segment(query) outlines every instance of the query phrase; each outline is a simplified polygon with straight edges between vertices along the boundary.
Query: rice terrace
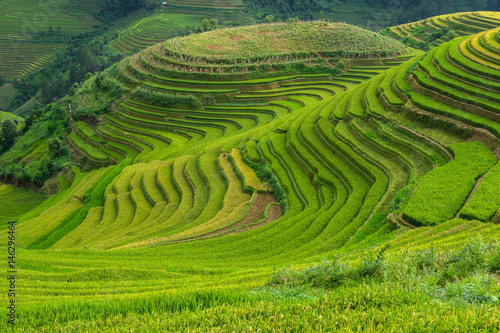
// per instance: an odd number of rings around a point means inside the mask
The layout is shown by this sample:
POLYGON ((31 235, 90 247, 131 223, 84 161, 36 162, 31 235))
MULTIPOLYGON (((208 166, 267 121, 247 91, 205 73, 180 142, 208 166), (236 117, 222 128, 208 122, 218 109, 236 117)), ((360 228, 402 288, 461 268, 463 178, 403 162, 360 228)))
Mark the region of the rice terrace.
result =
POLYGON ((500 332, 500 1, 464 2, 405 0, 392 2, 356 0, 339 1, 195 0, 184 1, 46 0, 35 2, 0 0, 0 227, 3 258, 0 291, 1 332, 500 332))

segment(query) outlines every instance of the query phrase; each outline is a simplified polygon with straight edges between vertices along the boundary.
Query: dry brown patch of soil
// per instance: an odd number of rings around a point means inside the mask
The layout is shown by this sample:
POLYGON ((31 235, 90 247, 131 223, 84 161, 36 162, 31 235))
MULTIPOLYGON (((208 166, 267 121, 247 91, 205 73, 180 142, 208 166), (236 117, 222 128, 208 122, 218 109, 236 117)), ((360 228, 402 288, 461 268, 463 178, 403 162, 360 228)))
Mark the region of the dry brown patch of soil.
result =
POLYGON ((269 223, 283 216, 283 209, 279 204, 275 204, 270 207, 268 211, 268 215, 265 221, 257 224, 252 224, 259 221, 263 218, 266 207, 271 203, 278 203, 273 193, 257 193, 254 201, 248 213, 239 221, 224 228, 217 230, 198 236, 190 237, 169 242, 169 244, 195 240, 200 239, 204 239, 217 237, 225 235, 230 235, 254 229, 269 223))
POLYGON ((250 210, 244 218, 240 221, 235 224, 231 225, 228 229, 232 229, 240 227, 244 227, 237 230, 230 231, 228 234, 232 234, 254 229, 261 226, 269 223, 277 219, 283 215, 283 208, 279 205, 272 205, 268 211, 268 216, 266 220, 256 225, 245 226, 259 221, 262 217, 268 204, 275 202, 277 203, 273 193, 257 193, 257 196, 250 210))
POLYGON ((223 48, 223 46, 221 45, 217 45, 211 44, 213 45, 208 45, 207 48, 214 50, 219 50, 223 48))

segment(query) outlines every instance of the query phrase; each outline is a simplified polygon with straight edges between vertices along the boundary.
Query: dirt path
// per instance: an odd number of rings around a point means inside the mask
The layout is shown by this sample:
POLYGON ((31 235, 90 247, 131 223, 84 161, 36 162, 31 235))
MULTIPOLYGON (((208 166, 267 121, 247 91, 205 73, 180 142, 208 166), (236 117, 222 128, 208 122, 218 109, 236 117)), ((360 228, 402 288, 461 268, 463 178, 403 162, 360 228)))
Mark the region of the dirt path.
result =
POLYGON ((481 184, 483 180, 488 173, 487 171, 477 182, 473 190, 469 196, 466 201, 462 206, 458 212, 455 217, 456 219, 459 218, 460 212, 463 208, 471 199, 474 195, 481 184))
POLYGON ((253 203, 250 209, 244 217, 239 221, 223 228, 201 235, 177 240, 167 243, 169 244, 204 239, 218 237, 225 235, 230 235, 254 229, 269 223, 283 216, 283 210, 272 193, 257 193, 253 203), (270 203, 276 203, 269 207, 268 211, 267 218, 263 221, 265 210, 270 203))

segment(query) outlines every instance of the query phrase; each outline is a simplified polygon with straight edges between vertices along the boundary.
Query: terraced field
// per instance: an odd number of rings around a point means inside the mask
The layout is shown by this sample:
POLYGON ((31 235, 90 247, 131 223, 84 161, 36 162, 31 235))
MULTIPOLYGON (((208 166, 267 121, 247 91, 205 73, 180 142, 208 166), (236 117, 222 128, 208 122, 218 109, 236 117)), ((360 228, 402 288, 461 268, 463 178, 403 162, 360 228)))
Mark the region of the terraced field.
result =
POLYGON ((0 182, 0 202, 2 203, 0 206, 0 221, 3 225, 7 222, 26 212, 31 210, 44 202, 45 198, 34 191, 29 191, 23 188, 17 188, 11 185, 1 184, 0 182))
POLYGON ((0 41, 0 59, 2 60, 0 66, 0 72, 8 79, 22 78, 32 72, 43 67, 52 61, 57 53, 65 48, 65 44, 36 44, 27 42, 25 43, 10 42, 0 41))
POLYGON ((8 119, 10 119, 16 122, 16 123, 20 123, 25 120, 24 119, 13 114, 12 113, 0 111, 0 124, 7 120, 8 119))
POLYGON ((117 38, 112 43, 112 47, 119 52, 130 55, 172 37, 177 36, 180 30, 186 27, 199 26, 204 17, 203 16, 194 14, 190 15, 180 15, 167 12, 152 15, 142 19, 128 26, 125 30, 121 31, 117 38))
POLYGON ((125 30, 121 31, 118 37, 112 43, 112 47, 123 54, 130 55, 172 37, 179 35, 179 31, 185 30, 186 28, 195 29, 200 26, 203 19, 217 19, 220 23, 225 22, 230 25, 246 25, 254 23, 253 19, 242 11, 244 6, 242 0, 212 1, 194 0, 192 1, 170 1, 169 6, 164 8, 155 14, 142 19, 129 26, 125 30))
POLYGON ((41 68, 53 60, 56 53, 64 48, 66 44, 42 43, 35 42, 32 33, 48 32, 50 27, 56 32, 60 26, 60 32, 69 33, 90 30, 92 26, 100 24, 89 15, 74 9, 75 2, 59 0, 55 1, 40 1, 35 4, 31 1, 21 0, 2 0, 0 4, 0 24, 2 28, 0 34, 0 73, 7 79, 21 78, 33 71, 41 68))
MULTIPOLYGON (((244 218, 257 198, 254 188, 253 195, 231 193, 242 186, 245 177, 223 156, 235 147, 240 149, 247 162, 267 165, 273 176, 275 198, 268 203, 279 201, 285 214, 272 228, 291 229, 299 235, 306 231, 293 222, 302 220, 314 236, 289 242, 290 250, 300 242, 308 245, 307 253, 320 253, 341 247, 365 225, 375 213, 402 212, 391 207, 399 192, 423 180, 402 216, 393 215, 396 223, 420 225, 445 222, 459 212, 480 178, 495 164, 496 159, 487 147, 495 150, 498 146, 497 121, 463 110, 467 102, 451 98, 447 100, 429 93, 416 83, 428 63, 433 64, 435 55, 445 53, 450 44, 444 44, 423 59, 421 54, 371 60, 349 60, 349 68, 340 75, 322 74, 283 75, 279 65, 274 65, 274 77, 259 79, 244 79, 256 65, 266 61, 256 55, 254 61, 235 74, 226 50, 204 49, 195 36, 191 45, 196 62, 174 51, 190 39, 175 40, 150 48, 122 62, 115 71, 115 80, 132 92, 117 105, 114 112, 102 116, 97 127, 92 128, 80 121, 69 140, 91 160, 119 164, 131 161, 135 163, 108 185, 105 192, 106 204, 93 210, 73 231, 51 245, 55 247, 89 246, 109 248, 169 243, 217 235, 244 218), (450 119, 439 117, 442 126, 453 126, 478 138, 483 142, 456 148, 448 147, 394 120, 390 111, 401 111, 411 114, 433 116, 429 121, 438 122, 434 115, 448 109, 450 119), (435 170, 446 192, 448 182, 455 181, 461 194, 452 204, 444 200, 443 205, 452 209, 452 213, 432 223, 410 214, 414 205, 421 214, 436 215, 432 209, 427 213, 422 208, 419 197, 427 198, 424 182, 435 185, 430 170, 445 164, 435 170), (204 52, 218 52, 222 53, 217 62, 201 61, 204 52), (192 101, 205 95, 214 96, 201 108, 192 101), (464 175, 457 175, 449 161, 453 158, 464 175), (459 158, 457 151, 484 151, 476 157, 470 152, 459 158), (218 76, 234 79, 230 81, 201 80, 218 76), (406 80, 407 72, 417 62, 418 66, 406 80), (470 175, 470 181, 465 188, 462 180, 470 175), (228 196, 242 198, 237 202, 229 201, 228 196), (183 72, 185 79, 175 78, 183 72), (173 101, 168 102, 169 96, 176 96, 173 101)), ((483 38, 495 41, 497 30, 454 42, 470 43, 483 38)), ((494 110, 496 99, 493 91, 484 89, 484 94, 493 96, 484 102, 494 110)), ((226 36, 216 31, 216 38, 208 38, 213 43, 226 36)), ((243 38, 237 38, 245 49, 251 49, 243 38)), ((377 52, 362 50, 371 57, 377 52)), ((257 221, 265 221, 263 211, 257 221)), ((244 36, 235 28, 233 35, 244 36)))
POLYGON ((220 21, 227 21, 230 25, 234 24, 239 25, 247 25, 255 22, 247 13, 244 13, 244 5, 242 0, 217 0, 213 1, 201 0, 192 0, 186 1, 174 0, 169 2, 169 5, 166 11, 179 15, 191 15, 195 14, 204 16, 206 18, 214 18, 220 21))
MULTIPOLYGON (((70 102, 74 114, 82 107, 95 108, 106 91, 97 89, 97 81, 122 87, 124 92, 111 106, 112 112, 101 115, 97 124, 76 122, 69 141, 91 161, 106 166, 85 174, 75 168, 72 185, 17 219, 17 232, 22 260, 23 315, 19 327, 51 330, 129 327, 156 330, 172 327, 182 331, 193 327, 194 316, 213 318, 207 311, 224 311, 231 323, 203 322, 208 331, 237 327, 248 331, 249 313, 259 312, 272 325, 286 330, 287 325, 314 331, 284 316, 274 322, 284 303, 306 307, 298 312, 307 314, 324 305, 325 299, 296 290, 289 296, 263 295, 260 288, 248 297, 248 289, 263 285, 276 267, 305 267, 324 259, 331 260, 343 252, 354 262, 369 264, 367 255, 387 254, 408 253, 408 249, 449 249, 464 245, 471 237, 498 240, 500 229, 491 222, 499 219, 498 185, 499 123, 497 116, 500 42, 499 28, 445 43, 427 53, 407 49, 398 43, 340 24, 313 22, 296 25, 269 25, 214 32, 160 43, 126 59, 105 73, 105 79, 95 76, 85 82, 70 102), (304 28, 321 38, 307 39, 295 34, 264 52, 259 47, 269 36, 256 30, 283 35, 304 28), (357 38, 346 53, 344 46, 352 40, 341 35, 357 38), (231 48, 217 48, 224 39, 231 48), (252 58, 238 57, 246 49, 252 58)), ((381 319, 385 327, 415 327, 406 318, 425 313, 414 299, 421 297, 442 315, 435 320, 456 320, 459 312, 476 310, 427 299, 406 284, 397 295, 389 285, 383 292, 370 286, 337 288, 331 294, 346 293, 361 300, 360 316, 383 299, 397 319, 381 319)), ((474 313, 472 326, 491 329, 499 308, 495 306, 474 313)), ((331 315, 324 310, 317 310, 333 322, 345 314, 331 315)), ((338 300, 330 309, 344 309, 351 306, 338 300)), ((378 329, 361 316, 361 328, 378 329)))
POLYGON ((0 110, 7 110, 10 105, 13 99, 19 91, 10 83, 5 83, 4 85, 0 86, 0 110))
POLYGON ((81 0, 76 4, 76 8, 79 10, 86 11, 84 12, 90 13, 94 11, 100 10, 102 5, 104 1, 102 0, 81 0))
MULTIPOLYGON (((454 30, 456 36, 464 36, 496 28, 500 25, 500 13, 496 12, 464 12, 462 13, 448 14, 433 17, 419 21, 400 25, 390 28, 390 31, 393 36, 399 38, 408 38, 418 43, 425 43, 433 34, 438 32, 444 28, 454 30)), ((455 37, 445 33, 437 39, 437 42, 447 42, 455 37)))

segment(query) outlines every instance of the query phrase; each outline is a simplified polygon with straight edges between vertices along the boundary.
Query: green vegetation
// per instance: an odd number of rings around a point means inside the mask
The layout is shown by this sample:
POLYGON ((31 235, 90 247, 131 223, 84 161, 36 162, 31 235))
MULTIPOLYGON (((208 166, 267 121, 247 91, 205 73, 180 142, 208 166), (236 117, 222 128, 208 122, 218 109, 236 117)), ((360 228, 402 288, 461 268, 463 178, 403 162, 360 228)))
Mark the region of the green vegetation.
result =
MULTIPOLYGON (((18 303, 17 331, 192 331, 290 331, 437 331, 460 330, 495 331, 498 327, 500 289, 496 280, 500 267, 498 213, 498 151, 500 143, 498 83, 500 39, 498 29, 444 43, 427 53, 352 26, 321 21, 274 23, 248 27, 220 28, 208 13, 222 9, 244 18, 240 0, 173 2, 156 10, 156 19, 171 10, 182 16, 206 13, 201 29, 212 31, 153 44, 148 31, 156 30, 144 11, 118 21, 116 30, 148 47, 98 73, 89 73, 56 104, 40 105, 53 98, 48 87, 26 107, 25 127, 16 129, 8 119, 10 133, 18 135, 12 147, 0 156, 1 182, 35 187, 42 193, 56 193, 35 206, 36 195, 24 194, 31 206, 16 213, 2 207, 16 222, 17 269, 22 278, 23 302, 18 303), (136 18, 136 29, 125 28, 136 18)), ((90 53, 97 58, 107 42, 94 39, 90 53)), ((0 187, 0 197, 15 201, 13 186, 0 187)), ((101 3, 116 14, 124 10, 116 0, 101 3)), ((78 8, 97 13, 99 4, 82 1, 78 8)), ((484 27, 495 20, 478 14, 475 20, 484 27)))
POLYGON ((73 144, 87 155, 92 159, 99 160, 107 160, 107 156, 102 153, 96 148, 91 145, 88 144, 82 139, 78 136, 73 133, 69 135, 69 139, 72 144, 73 144))
MULTIPOLYGON (((70 157, 70 151, 65 141, 65 136, 69 129, 69 119, 65 111, 61 109, 59 105, 53 103, 42 109, 33 109, 27 118, 26 125, 23 129, 23 133, 19 133, 12 121, 7 120, 6 123, 11 122, 9 134, 5 135, 3 133, 2 138, 10 139, 11 146, 6 145, 7 150, 0 157, 0 175, 8 180, 13 177, 18 180, 34 184, 40 186, 56 172, 68 165, 70 157)), ((1 139, 4 144, 9 140, 1 139)))
MULTIPOLYGON (((31 330, 96 329, 107 330, 111 329, 166 330, 174 328, 181 330, 196 326, 208 331, 219 328, 242 329, 279 329, 311 322, 304 329, 363 327, 370 332, 389 327, 423 331, 437 331, 441 328, 456 328, 456 322, 460 322, 469 329, 492 330, 496 328, 498 286, 491 274, 498 270, 498 242, 477 239, 475 229, 480 228, 480 224, 464 223, 465 230, 456 230, 457 222, 447 222, 434 232, 429 228, 409 232, 399 239, 388 242, 388 248, 382 252, 382 245, 366 254, 338 257, 308 268, 310 263, 291 268, 278 263, 279 270, 274 273, 270 264, 259 264, 264 274, 255 274, 255 263, 239 263, 246 268, 230 278, 226 277, 228 259, 222 263, 212 262, 210 270, 194 269, 193 263, 174 262, 165 269, 165 255, 174 255, 172 246, 138 251, 112 251, 108 252, 89 250, 60 251, 49 261, 47 251, 19 250, 29 268, 38 270, 36 276, 27 275, 26 285, 44 284, 50 278, 56 286, 63 283, 72 296, 72 301, 57 302, 54 296, 38 293, 39 299, 53 300, 45 305, 25 305, 24 315, 17 324, 18 329, 31 330), (114 285, 113 293, 126 293, 131 284, 140 295, 121 295, 119 299, 86 299, 84 287, 91 284, 101 292, 114 285), (46 267, 65 262, 72 257, 75 263, 65 271, 56 273, 46 267), (352 273, 331 286, 324 281, 335 281, 329 275, 341 269, 352 273), (387 312, 382 318, 375 313, 364 318, 381 304, 385 305, 387 312), (220 282, 222 278, 226 284, 224 291, 202 286, 220 282), (296 286, 306 277, 317 286, 296 286), (346 315, 345 309, 355 299, 357 306, 346 315), (438 233, 444 233, 433 246, 429 245, 438 233), (286 278, 271 286, 263 286, 280 277, 286 278), (455 242, 468 234, 475 240, 455 242), (420 320, 407 321, 412 314, 420 320), (380 324, 374 323, 371 318, 380 318, 380 324), (142 256, 148 253, 147 264, 142 256), (185 282, 190 280, 190 286, 186 289, 185 282), (236 277, 238 284, 229 282, 236 277), (197 292, 188 291, 196 286, 197 292), (83 303, 87 311, 80 310, 83 303), (435 317, 432 325, 427 321, 435 317), (323 311, 327 306, 333 311, 323 311), (157 291, 159 284, 164 291, 157 291), (367 260, 355 260, 361 256, 367 260), (353 322, 353 316, 360 319, 353 322), (440 249, 441 244, 449 244, 440 249), (333 319, 343 318, 340 322, 333 319)), ((498 235, 498 227, 487 229, 491 236, 498 235)))
POLYGON ((500 190, 498 185, 500 181, 500 163, 497 163, 497 165, 491 168, 481 182, 476 192, 469 202, 462 208, 460 215, 462 218, 471 219, 476 219, 485 222, 489 222, 498 211, 500 208, 500 190))
POLYGON ((15 188, 14 186, 5 184, 0 184, 0 200, 2 204, 0 208, 0 222, 5 223, 31 210, 42 203, 46 198, 33 191, 29 191, 23 188, 15 188))
MULTIPOLYGON (((131 24, 120 32, 115 39, 112 40, 110 44, 112 48, 121 53, 130 55, 163 41, 169 38, 200 32, 203 21, 207 15, 215 15, 228 18, 230 16, 227 12, 221 15, 217 15, 217 7, 213 8, 213 13, 191 12, 178 10, 174 7, 169 6, 166 10, 162 10, 157 12, 131 24)), ((251 19, 241 12, 240 18, 250 23, 251 19)), ((227 20, 220 19, 221 24, 227 20)), ((238 22, 232 22, 234 25, 238 22)))
POLYGON ((8 119, 4 121, 3 121, 1 130, 0 135, 0 144, 1 150, 2 152, 10 149, 14 144, 16 140, 17 135, 18 135, 17 131, 17 127, 15 123, 12 119, 8 119))
POLYGON ((405 48, 391 40, 363 29, 348 25, 338 23, 334 24, 325 22, 309 22, 311 23, 287 24, 269 24, 229 29, 217 30, 204 35, 195 35, 180 39, 173 39, 165 42, 165 49, 168 55, 185 56, 195 57, 206 61, 213 56, 217 57, 219 63, 229 62, 239 59, 258 59, 274 57, 299 56, 311 55, 318 52, 328 57, 341 57, 345 58, 361 56, 368 57, 373 57, 377 55, 400 54, 405 52, 405 48))
POLYGON ((18 92, 11 83, 6 83, 0 86, 0 110, 7 110, 18 92))
POLYGON ((397 288, 408 287, 412 292, 421 293, 428 292, 430 297, 444 301, 449 301, 464 305, 472 303, 498 303, 497 295, 499 288, 493 275, 499 268, 500 250, 498 242, 485 242, 481 238, 468 241, 462 248, 446 251, 432 247, 424 250, 413 250, 407 249, 387 254, 390 243, 381 248, 377 255, 371 258, 369 256, 355 265, 343 261, 338 257, 329 262, 324 262, 296 272, 285 268, 277 271, 272 275, 268 283, 271 292, 275 289, 301 289, 316 288, 335 289, 362 283, 371 284, 374 288, 379 288, 383 285, 391 285, 397 288), (472 284, 473 289, 467 292, 466 284, 472 284))
POLYGON ((451 219, 457 214, 474 188, 478 179, 490 169, 496 162, 496 158, 487 147, 479 142, 475 142, 448 146, 452 151, 455 159, 444 166, 435 169, 425 175, 419 184, 415 193, 403 211, 404 218, 417 225, 424 225, 429 226, 438 224, 451 219))
MULTIPOLYGON (((419 29, 424 32, 430 28, 436 29, 445 24, 446 20, 435 20, 425 26, 421 26, 419 21, 435 15, 456 12, 491 10, 492 11, 498 10, 498 4, 496 0, 480 1, 472 1, 458 0, 451 3, 445 0, 437 0, 430 3, 422 0, 402 0, 394 2, 379 0, 336 1, 306 0, 284 0, 279 2, 270 0, 243 0, 248 11, 253 13, 259 22, 273 21, 278 22, 287 22, 294 18, 305 20, 323 19, 335 22, 343 22, 374 30, 380 30, 388 26, 411 22, 401 27, 402 33, 419 29)), ((483 25, 484 22, 472 20, 471 25, 483 25)))
POLYGON ((14 114, 7 112, 0 111, 0 123, 4 123, 7 119, 9 119, 13 121, 19 126, 24 120, 22 117, 17 116, 14 114))
POLYGON ((0 73, 7 79, 21 78, 33 71, 42 68, 54 59, 56 53, 64 48, 64 44, 48 41, 44 43, 39 43, 36 37, 48 35, 68 35, 91 30, 93 25, 100 24, 89 15, 83 12, 72 12, 68 10, 73 2, 60 1, 33 3, 29 1, 17 1, 5 0, 0 3, 0 10, 3 14, 0 19, 1 31, 0 56, 2 60, 0 64, 0 73), (20 12, 24 20, 20 19, 20 12), (42 19, 37 15, 43 15, 42 19))
MULTIPOLYGON (((394 37, 409 46, 422 49, 429 49, 441 43, 452 40, 458 36, 465 36, 492 29, 497 27, 500 22, 500 15, 496 12, 485 12, 479 11, 477 12, 467 12, 435 16, 411 23, 395 26, 381 31, 382 34, 394 37)), ((435 10, 428 14, 435 15, 435 10)), ((490 4, 490 8, 496 6, 490 4)), ((498 8, 492 8, 494 11, 498 8)))

